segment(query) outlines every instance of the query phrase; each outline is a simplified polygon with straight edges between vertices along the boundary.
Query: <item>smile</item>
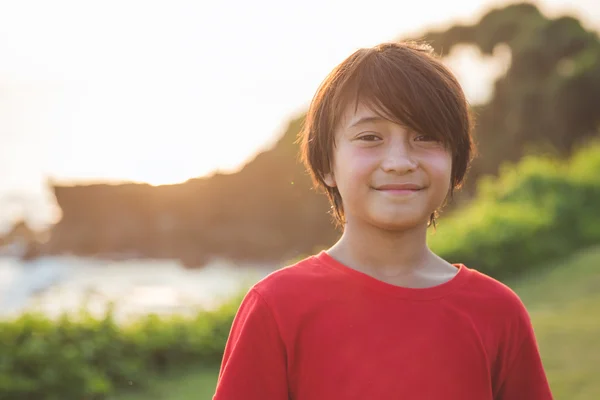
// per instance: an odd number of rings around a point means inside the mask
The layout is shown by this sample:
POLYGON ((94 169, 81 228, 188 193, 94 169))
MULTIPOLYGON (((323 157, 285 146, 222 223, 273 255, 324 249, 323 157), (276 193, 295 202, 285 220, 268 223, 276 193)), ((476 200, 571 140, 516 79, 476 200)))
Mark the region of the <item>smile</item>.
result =
POLYGON ((399 196, 404 196, 413 194, 417 193, 421 191, 421 189, 374 189, 380 192, 385 193, 390 195, 399 196))
POLYGON ((423 187, 415 184, 409 183, 404 183, 402 184, 393 184, 383 185, 373 188, 376 190, 383 193, 396 196, 404 196, 413 194, 422 191, 423 187))

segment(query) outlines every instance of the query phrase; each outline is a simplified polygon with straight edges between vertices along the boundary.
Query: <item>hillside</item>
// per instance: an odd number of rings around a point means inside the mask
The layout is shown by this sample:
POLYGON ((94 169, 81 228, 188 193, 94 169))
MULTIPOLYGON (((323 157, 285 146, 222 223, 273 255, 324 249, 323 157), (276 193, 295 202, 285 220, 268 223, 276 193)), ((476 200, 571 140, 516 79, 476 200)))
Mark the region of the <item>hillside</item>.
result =
POLYGON ((50 241, 45 245, 43 252, 53 254, 66 252, 82 255, 128 254, 141 257, 179 258, 188 266, 200 266, 212 256, 224 256, 231 259, 276 262, 310 252, 317 246, 333 242, 337 234, 327 214, 329 209, 326 198, 312 191, 309 177, 297 160, 295 140, 302 119, 292 120, 283 136, 273 148, 260 154, 239 172, 231 174, 217 174, 209 177, 194 179, 182 184, 153 187, 149 185, 139 184, 105 185, 101 184, 69 187, 56 185, 52 188, 63 215, 59 223, 53 227, 50 241))

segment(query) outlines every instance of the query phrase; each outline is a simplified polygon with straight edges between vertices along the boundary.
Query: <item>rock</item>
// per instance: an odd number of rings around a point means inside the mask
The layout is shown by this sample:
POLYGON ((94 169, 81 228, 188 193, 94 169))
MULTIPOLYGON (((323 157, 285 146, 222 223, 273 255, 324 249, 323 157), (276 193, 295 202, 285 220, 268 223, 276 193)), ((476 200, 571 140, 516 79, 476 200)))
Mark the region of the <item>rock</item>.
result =
POLYGON ((290 254, 307 254, 316 247, 332 244, 338 235, 331 222, 327 198, 311 189, 310 178, 297 160, 295 139, 301 125, 301 119, 292 122, 282 139, 271 149, 260 154, 238 172, 230 174, 215 174, 208 177, 193 179, 181 184, 157 186, 128 183, 115 185, 103 184, 68 186, 53 184, 53 190, 58 204, 62 211, 62 219, 52 228, 49 241, 43 248, 43 253, 70 253, 83 256, 135 252, 143 257, 179 259, 185 265, 191 267, 203 266, 211 256, 244 261, 281 261, 290 254))

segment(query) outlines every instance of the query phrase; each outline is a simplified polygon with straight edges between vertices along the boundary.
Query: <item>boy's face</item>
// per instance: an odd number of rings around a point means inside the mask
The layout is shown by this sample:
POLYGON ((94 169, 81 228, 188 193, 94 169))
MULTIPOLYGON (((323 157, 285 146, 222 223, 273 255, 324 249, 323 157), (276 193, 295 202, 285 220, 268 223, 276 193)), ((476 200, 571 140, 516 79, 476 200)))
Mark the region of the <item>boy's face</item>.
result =
POLYGON ((346 220, 350 225, 353 221, 365 223, 387 230, 403 230, 427 223, 432 212, 442 205, 450 189, 452 158, 449 150, 440 142, 424 133, 411 132, 409 128, 384 119, 367 107, 361 105, 356 109, 352 101, 336 128, 335 135, 336 145, 333 150, 333 172, 325 177, 326 185, 337 187, 341 196, 346 220))

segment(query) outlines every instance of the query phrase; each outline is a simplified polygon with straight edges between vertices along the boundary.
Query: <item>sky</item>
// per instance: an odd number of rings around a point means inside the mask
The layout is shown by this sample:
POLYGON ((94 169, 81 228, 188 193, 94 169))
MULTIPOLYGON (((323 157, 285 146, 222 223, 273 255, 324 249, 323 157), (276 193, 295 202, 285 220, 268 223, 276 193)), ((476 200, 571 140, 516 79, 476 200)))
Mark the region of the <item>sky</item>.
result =
MULTIPOLYGON (((460 22, 473 22, 491 6, 506 2, 477 0, 405 2, 396 0, 208 1, 190 0, 148 1, 54 1, 0 0, 0 223, 26 215, 34 225, 54 221, 57 211, 45 184, 48 178, 64 183, 135 181, 154 184, 177 183, 218 170, 233 171, 278 140, 289 119, 303 112, 326 73, 355 50, 429 28, 460 22)), ((506 59, 479 60, 475 51, 463 48, 447 61, 459 78, 472 102, 485 101, 492 81, 505 68, 506 59)), ((577 15, 589 26, 600 27, 600 4, 595 0, 541 0, 536 3, 551 16, 567 12, 577 15)))

